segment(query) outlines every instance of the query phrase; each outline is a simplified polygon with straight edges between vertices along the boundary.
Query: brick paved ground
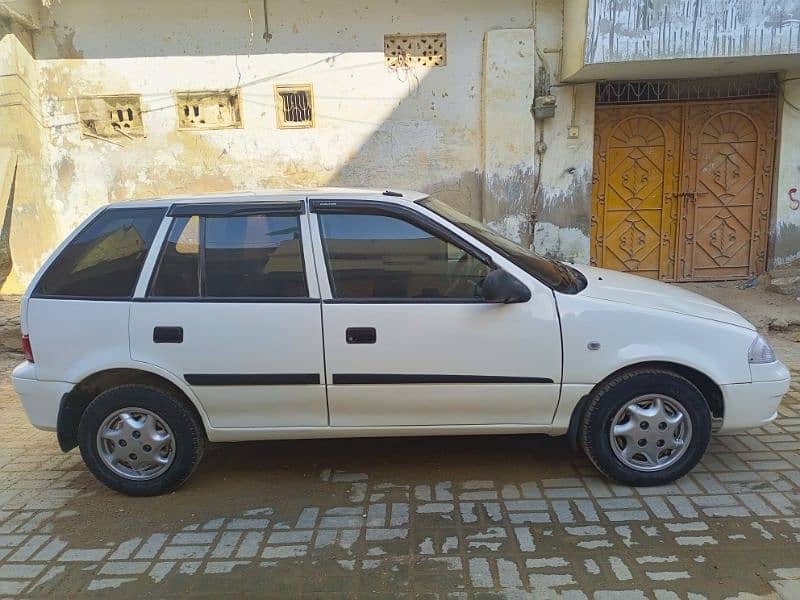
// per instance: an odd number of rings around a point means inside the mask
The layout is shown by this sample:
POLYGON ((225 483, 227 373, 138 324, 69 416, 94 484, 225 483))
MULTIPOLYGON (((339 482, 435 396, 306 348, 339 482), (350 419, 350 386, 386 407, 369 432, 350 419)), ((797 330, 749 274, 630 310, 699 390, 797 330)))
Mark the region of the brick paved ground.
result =
POLYGON ((513 598, 724 598, 746 593, 800 599, 800 344, 785 342, 779 348, 794 370, 794 382, 776 423, 751 434, 717 437, 700 467, 675 485, 645 490, 616 486, 599 477, 584 458, 570 454, 564 441, 539 436, 278 442, 213 446, 192 481, 178 492, 162 498, 132 499, 107 491, 86 472, 76 451, 61 455, 53 435, 31 429, 5 376, 0 381, 0 597, 175 596, 189 592, 214 598, 229 595, 350 597, 513 598))

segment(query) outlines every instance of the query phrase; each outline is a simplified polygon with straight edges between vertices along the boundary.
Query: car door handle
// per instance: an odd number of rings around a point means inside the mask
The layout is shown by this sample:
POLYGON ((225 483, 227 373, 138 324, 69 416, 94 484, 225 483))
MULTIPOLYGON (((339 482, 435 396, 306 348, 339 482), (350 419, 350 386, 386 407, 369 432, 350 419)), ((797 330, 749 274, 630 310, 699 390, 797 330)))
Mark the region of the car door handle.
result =
POLYGON ((349 344, 375 344, 377 339, 376 329, 371 327, 353 327, 346 329, 346 342, 349 344))
POLYGON ((183 343, 183 328, 176 326, 156 326, 153 331, 153 343, 183 343))

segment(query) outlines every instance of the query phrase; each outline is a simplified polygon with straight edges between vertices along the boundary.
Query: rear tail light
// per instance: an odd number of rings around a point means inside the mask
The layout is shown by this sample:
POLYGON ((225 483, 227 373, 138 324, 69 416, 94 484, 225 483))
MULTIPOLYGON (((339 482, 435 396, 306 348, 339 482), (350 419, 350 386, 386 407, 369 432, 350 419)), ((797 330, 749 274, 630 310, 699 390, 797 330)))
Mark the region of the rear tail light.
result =
POLYGON ((28 335, 22 335, 22 347, 25 360, 29 361, 33 363, 34 362, 34 358, 31 345, 30 340, 28 335))

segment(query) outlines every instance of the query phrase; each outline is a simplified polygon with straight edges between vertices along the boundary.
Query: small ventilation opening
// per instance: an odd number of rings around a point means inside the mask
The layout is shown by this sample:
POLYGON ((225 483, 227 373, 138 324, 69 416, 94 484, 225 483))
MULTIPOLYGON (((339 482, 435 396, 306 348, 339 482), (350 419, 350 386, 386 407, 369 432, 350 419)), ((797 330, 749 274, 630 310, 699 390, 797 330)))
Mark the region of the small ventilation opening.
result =
POLYGON ((130 138, 145 136, 141 115, 141 98, 137 95, 130 96, 106 96, 82 97, 77 99, 77 105, 82 135, 97 138, 130 138))
POLYGON ((306 128, 314 126, 313 96, 310 84, 299 86, 276 86, 276 104, 278 128, 306 128))
POLYGON ((437 67, 446 66, 447 59, 446 52, 446 33, 432 33, 430 34, 388 34, 384 36, 384 53, 386 65, 391 68, 398 68, 418 66, 427 67, 437 67))
POLYGON ((235 90, 223 90, 221 91, 198 91, 180 92, 176 94, 179 126, 180 129, 214 129, 237 128, 242 127, 239 92, 235 90))

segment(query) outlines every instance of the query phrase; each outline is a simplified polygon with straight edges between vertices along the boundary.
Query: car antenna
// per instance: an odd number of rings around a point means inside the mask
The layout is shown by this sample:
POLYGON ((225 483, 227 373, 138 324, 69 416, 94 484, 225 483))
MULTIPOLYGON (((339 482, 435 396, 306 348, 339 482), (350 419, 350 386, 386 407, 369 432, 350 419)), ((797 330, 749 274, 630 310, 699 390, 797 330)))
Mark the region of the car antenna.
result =
POLYGON ((403 197, 403 194, 399 192, 389 190, 385 190, 382 195, 386 196, 395 197, 403 197))

